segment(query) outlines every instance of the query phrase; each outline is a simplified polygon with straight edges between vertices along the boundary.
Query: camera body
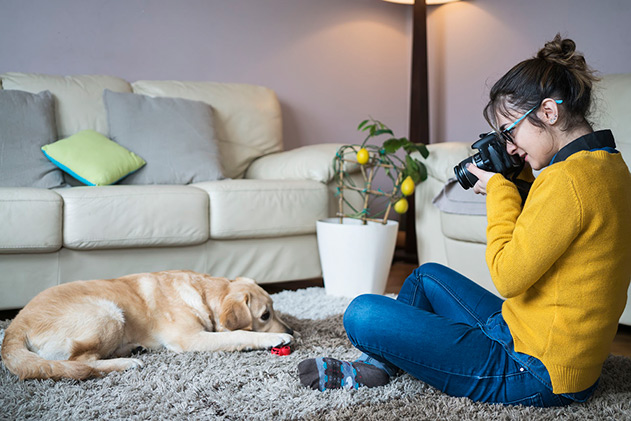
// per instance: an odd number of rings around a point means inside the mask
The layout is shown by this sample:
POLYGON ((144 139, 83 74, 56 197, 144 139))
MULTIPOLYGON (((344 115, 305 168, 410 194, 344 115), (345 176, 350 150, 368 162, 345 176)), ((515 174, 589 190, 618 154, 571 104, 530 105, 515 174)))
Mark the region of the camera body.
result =
POLYGON ((480 135, 480 139, 472 144, 471 148, 479 151, 478 153, 462 161, 453 168, 457 179, 460 184, 465 190, 473 187, 478 180, 478 178, 466 169, 467 163, 472 163, 482 170, 499 173, 506 175, 522 169, 524 164, 519 155, 510 155, 506 149, 506 142, 495 132, 494 131, 480 135))

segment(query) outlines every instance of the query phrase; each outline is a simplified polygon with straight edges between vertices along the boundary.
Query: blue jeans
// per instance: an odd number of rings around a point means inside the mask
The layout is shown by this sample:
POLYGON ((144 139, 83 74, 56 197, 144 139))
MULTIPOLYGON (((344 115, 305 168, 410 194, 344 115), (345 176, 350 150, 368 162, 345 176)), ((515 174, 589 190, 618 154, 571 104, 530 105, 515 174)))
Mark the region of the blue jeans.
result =
POLYGON ((508 345, 497 340, 485 331, 486 322, 493 319, 495 324, 502 323, 501 310, 503 300, 453 270, 437 264, 424 264, 413 272, 406 280, 396 300, 380 295, 362 295, 353 300, 344 314, 344 325, 351 343, 365 354, 359 359, 384 369, 392 376, 400 369, 450 395, 470 398, 474 401, 547 407, 566 405, 574 401, 587 399, 595 386, 579 396, 553 394, 550 385, 545 383, 547 372, 538 359, 514 352, 511 337, 508 345))

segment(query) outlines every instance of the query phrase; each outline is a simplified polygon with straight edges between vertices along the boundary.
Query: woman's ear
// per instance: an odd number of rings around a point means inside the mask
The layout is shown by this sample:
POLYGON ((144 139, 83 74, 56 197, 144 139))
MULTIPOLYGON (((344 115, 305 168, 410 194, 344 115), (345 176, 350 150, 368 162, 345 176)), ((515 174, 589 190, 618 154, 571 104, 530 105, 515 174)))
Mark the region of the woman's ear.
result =
POLYGON ((559 112, 559 108, 557 102, 553 99, 547 98, 542 101, 541 108, 543 115, 543 119, 544 123, 546 123, 550 125, 554 125, 558 120, 559 112))

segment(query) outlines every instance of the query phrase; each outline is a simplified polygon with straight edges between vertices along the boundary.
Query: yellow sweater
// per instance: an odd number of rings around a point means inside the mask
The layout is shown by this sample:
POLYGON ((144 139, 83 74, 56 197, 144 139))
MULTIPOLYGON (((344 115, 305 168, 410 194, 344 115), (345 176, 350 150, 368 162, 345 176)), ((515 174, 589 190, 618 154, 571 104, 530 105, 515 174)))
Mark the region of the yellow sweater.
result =
POLYGON ((523 208, 516 186, 499 174, 494 175, 487 184, 487 210, 488 216, 486 260, 498 291, 507 298, 502 307, 502 314, 512 334, 516 351, 536 357, 544 364, 550 374, 554 393, 574 393, 587 389, 597 380, 617 330, 617 323, 627 301, 627 291, 631 275, 631 175, 619 152, 614 154, 600 150, 578 152, 542 171, 533 184, 523 208))

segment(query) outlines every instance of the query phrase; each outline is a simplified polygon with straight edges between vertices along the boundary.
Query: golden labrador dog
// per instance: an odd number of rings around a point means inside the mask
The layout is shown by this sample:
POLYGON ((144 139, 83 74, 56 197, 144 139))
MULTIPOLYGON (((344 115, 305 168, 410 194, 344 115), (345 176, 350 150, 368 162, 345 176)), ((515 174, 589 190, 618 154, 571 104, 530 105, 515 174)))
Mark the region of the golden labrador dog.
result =
POLYGON ((142 362, 134 358, 124 358, 139 346, 148 349, 165 348, 175 352, 198 351, 226 351, 264 349, 291 343, 293 332, 274 312, 271 297, 250 278, 237 278, 233 281, 189 271, 166 271, 131 275, 109 280, 78 281, 59 285, 48 289, 38 295, 21 310, 6 330, 1 352, 4 365, 13 373, 21 378, 55 379, 64 378, 82 379, 142 366, 142 362))

